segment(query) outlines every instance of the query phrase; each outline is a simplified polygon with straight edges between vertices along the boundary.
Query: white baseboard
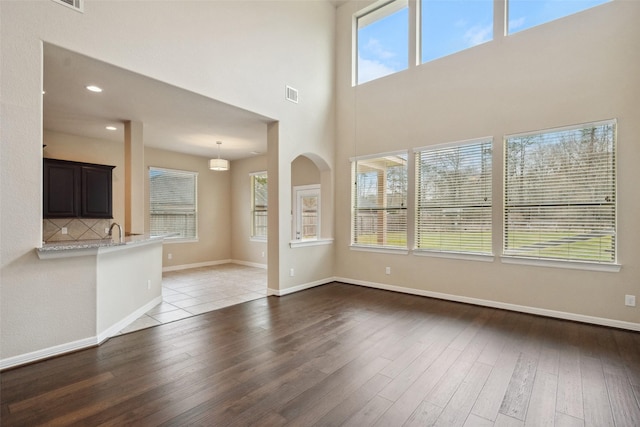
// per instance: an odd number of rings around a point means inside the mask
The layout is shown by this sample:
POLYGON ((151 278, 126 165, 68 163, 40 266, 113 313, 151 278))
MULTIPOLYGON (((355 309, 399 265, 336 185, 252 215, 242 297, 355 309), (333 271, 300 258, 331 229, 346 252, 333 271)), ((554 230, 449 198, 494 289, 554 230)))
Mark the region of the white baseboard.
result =
POLYGON ((156 306, 162 302, 162 295, 155 298, 129 315, 125 318, 116 323, 97 335, 97 344, 101 344, 107 339, 118 334, 124 328, 142 316, 148 311, 156 306))
POLYGON ((267 269, 267 264, 263 264, 246 261, 238 260, 231 260, 230 263, 246 266, 267 269))
POLYGON ((11 368, 31 363, 72 352, 81 350, 99 345, 109 338, 115 335, 125 327, 162 301, 162 295, 154 299, 125 318, 110 327, 96 336, 90 337, 75 341, 12 357, 0 360, 0 370, 11 368))
POLYGON ((165 267, 161 268, 163 272, 177 271, 182 270, 194 268, 213 266, 218 265, 230 263, 233 261, 229 259, 225 259, 227 260, 222 260, 202 262, 198 263, 180 265, 165 267))
POLYGON ((340 277, 336 277, 334 280, 343 283, 385 290, 428 297, 488 307, 501 309, 525 313, 592 324, 635 331, 640 331, 640 324, 636 323, 566 312, 500 302, 429 291, 384 284, 357 280, 340 277))
POLYGON ((268 265, 263 264, 240 260, 227 259, 223 260, 219 260, 188 264, 165 267, 161 270, 164 272, 176 271, 194 268, 214 266, 219 265, 232 263, 234 264, 243 265, 251 267, 262 268, 266 269, 268 265))
POLYGON ((87 338, 67 343, 28 353, 0 360, 0 370, 15 367, 26 364, 71 352, 76 351, 95 346, 97 345, 96 336, 87 338))
POLYGON ((304 290, 314 287, 330 283, 336 281, 337 279, 333 277, 323 279, 316 281, 303 284, 289 288, 281 289, 277 289, 267 288, 267 295, 283 296, 286 295, 304 290))

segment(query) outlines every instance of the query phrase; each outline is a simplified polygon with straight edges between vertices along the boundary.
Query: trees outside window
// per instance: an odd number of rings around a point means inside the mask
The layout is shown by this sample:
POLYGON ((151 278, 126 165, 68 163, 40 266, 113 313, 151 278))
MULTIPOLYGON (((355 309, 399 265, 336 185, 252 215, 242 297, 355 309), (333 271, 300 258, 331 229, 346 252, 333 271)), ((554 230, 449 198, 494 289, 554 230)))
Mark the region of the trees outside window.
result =
POLYGON ((267 172, 259 172, 251 174, 251 199, 252 203, 251 210, 251 238, 261 240, 266 240, 267 238, 268 203, 267 190, 267 172))
POLYGON ((504 254, 519 257, 612 263, 616 262, 616 197, 615 120, 599 123, 507 137, 505 141, 504 254))
POLYGON ((354 187, 352 197, 352 244, 360 246, 407 248, 407 153, 385 155, 381 157, 360 159, 353 162, 354 187))
POLYGON ((483 139, 475 141, 464 142, 424 148, 416 151, 416 249, 443 252, 486 254, 492 254, 492 139, 483 139))

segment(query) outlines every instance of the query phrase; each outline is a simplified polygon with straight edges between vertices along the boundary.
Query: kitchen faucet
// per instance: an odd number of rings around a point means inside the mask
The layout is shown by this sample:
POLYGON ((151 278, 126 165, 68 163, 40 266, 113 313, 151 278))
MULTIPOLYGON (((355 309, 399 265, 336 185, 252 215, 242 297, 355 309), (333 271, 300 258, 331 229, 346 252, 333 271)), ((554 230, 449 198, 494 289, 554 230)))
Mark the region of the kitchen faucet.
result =
POLYGON ((116 226, 117 226, 119 230, 119 242, 122 243, 123 241, 123 232, 122 228, 118 223, 114 222, 110 226, 108 234, 111 238, 112 236, 112 231, 115 225, 116 226))

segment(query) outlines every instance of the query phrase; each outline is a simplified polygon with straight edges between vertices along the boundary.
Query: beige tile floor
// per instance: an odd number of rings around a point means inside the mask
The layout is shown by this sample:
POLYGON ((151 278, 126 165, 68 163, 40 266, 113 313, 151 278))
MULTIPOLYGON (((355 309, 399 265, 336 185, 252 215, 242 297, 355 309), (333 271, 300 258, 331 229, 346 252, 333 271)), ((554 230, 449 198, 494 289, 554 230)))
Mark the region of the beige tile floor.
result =
POLYGON ((266 269, 251 267, 235 264, 225 264, 209 267, 203 267, 163 273, 162 288, 163 302, 158 305, 119 332, 123 334, 189 317, 229 306, 265 297, 267 288, 267 273, 266 269))

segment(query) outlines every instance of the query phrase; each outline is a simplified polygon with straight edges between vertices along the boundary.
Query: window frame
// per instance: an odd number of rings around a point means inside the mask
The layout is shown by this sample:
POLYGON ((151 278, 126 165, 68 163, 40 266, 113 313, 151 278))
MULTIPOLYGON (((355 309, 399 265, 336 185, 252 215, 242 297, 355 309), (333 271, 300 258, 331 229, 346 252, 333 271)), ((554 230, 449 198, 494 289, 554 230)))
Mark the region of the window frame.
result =
POLYGON ((320 184, 313 184, 309 185, 293 186, 294 202, 293 208, 294 220, 294 233, 292 237, 292 241, 297 242, 309 242, 319 240, 321 235, 321 188, 320 184), (304 226, 303 222, 304 210, 302 204, 302 199, 305 197, 316 197, 317 201, 316 222, 316 232, 315 237, 309 238, 304 238, 301 231, 304 226))
MULTIPOLYGON (((153 188, 151 175, 154 171, 162 173, 176 174, 185 175, 193 178, 193 183, 194 187, 193 192, 193 210, 168 209, 171 212, 186 212, 193 215, 194 226, 193 235, 181 236, 169 236, 165 238, 165 242, 195 242, 199 241, 199 236, 198 231, 199 227, 198 202, 198 177, 199 173, 195 171, 189 171, 153 166, 149 166, 148 170, 149 188, 149 232, 154 235, 154 231, 152 228, 152 219, 154 212, 152 201, 153 195, 153 188)), ((158 231, 159 234, 170 234, 177 231, 164 231, 158 231)))
POLYGON ((410 27, 410 0, 380 0, 358 11, 353 15, 352 24, 352 86, 356 86, 380 79, 397 73, 409 69, 411 61, 409 51, 411 34, 410 27), (407 62, 406 67, 386 74, 379 75, 373 78, 360 82, 359 76, 360 72, 359 40, 360 20, 366 21, 363 28, 371 24, 386 18, 400 11, 406 7, 408 11, 407 28, 407 43, 406 47, 407 57, 407 62))
POLYGON ((256 177, 261 177, 262 175, 266 179, 265 190, 268 190, 268 176, 267 171, 251 172, 250 174, 251 200, 251 220, 250 239, 253 241, 259 241, 263 242, 268 240, 268 191, 267 194, 267 203, 263 209, 258 210, 256 202, 256 177), (257 234, 256 230, 257 226, 256 214, 264 212, 264 216, 267 223, 264 227, 265 233, 263 234, 257 234))
MULTIPOLYGON (((493 259, 493 225, 494 221, 493 208, 493 137, 484 137, 417 148, 413 150, 415 158, 415 180, 414 201, 415 207, 414 230, 415 235, 414 252, 425 255, 432 254, 442 256, 468 256, 493 259), (456 184, 455 191, 463 190, 462 196, 468 195, 462 201, 467 203, 456 203, 447 195, 441 199, 442 203, 435 204, 423 203, 421 196, 421 185, 423 160, 437 161, 440 156, 457 153, 464 155, 457 160, 481 168, 480 179, 467 184, 459 178, 450 181, 444 180, 445 184, 456 184), (461 212, 465 209, 475 211, 472 215, 472 220, 466 228, 462 223, 465 219, 458 215, 458 221, 451 225, 452 230, 443 233, 447 239, 451 240, 449 244, 453 243, 453 237, 457 236, 458 244, 478 245, 482 248, 487 246, 487 250, 464 250, 451 245, 447 248, 435 248, 421 247, 421 236, 424 232, 437 237, 438 233, 430 233, 421 226, 422 210, 428 211, 438 209, 438 205, 443 212, 461 212), (481 229, 486 229, 479 238, 473 235, 465 239, 463 230, 477 227, 479 221, 481 229), (473 191, 482 191, 485 200, 473 200, 473 191), (473 163, 479 159, 475 154, 462 152, 466 150, 481 150, 479 155, 480 165, 473 163), (483 237, 488 231, 488 238, 483 237)), ((446 228, 446 217, 444 221, 437 218, 435 224, 446 228)))
MULTIPOLYGON (((618 256, 618 221, 617 217, 618 205, 617 190, 618 186, 617 165, 617 119, 591 122, 568 126, 514 134, 504 136, 503 175, 503 206, 502 225, 503 229, 502 238, 502 261, 506 263, 518 263, 530 265, 537 265, 603 271, 619 271, 618 256), (613 210, 612 221, 613 257, 611 261, 571 257, 529 256, 518 253, 517 248, 508 249, 508 240, 512 234, 510 226, 510 217, 507 209, 513 209, 519 207, 514 203, 508 201, 509 189, 509 140, 513 139, 540 136, 559 133, 593 129, 602 126, 612 126, 611 157, 611 174, 610 178, 613 186, 613 202, 607 201, 604 205, 611 205, 613 210)), ((585 205, 585 211, 589 204, 583 203, 565 204, 577 210, 576 206, 585 205)), ((590 205, 597 204, 593 201, 590 205)))
MULTIPOLYGON (((408 206, 409 196, 408 192, 409 170, 408 166, 409 162, 408 150, 399 151, 363 156, 350 159, 351 165, 352 188, 351 193, 351 214, 350 247, 354 249, 381 251, 389 251, 394 252, 401 251, 408 253, 409 224, 408 219, 408 206), (382 206, 365 207, 361 208, 358 207, 358 176, 359 172, 358 167, 359 162, 371 162, 390 158, 392 157, 398 157, 404 160, 404 178, 403 183, 404 191, 404 195, 399 195, 403 202, 398 206, 388 206, 385 200, 382 206), (383 216, 387 211, 397 211, 404 212, 404 229, 399 231, 400 235, 404 234, 404 245, 395 245, 386 243, 385 234, 390 231, 384 224, 382 228, 376 227, 381 231, 383 235, 373 234, 377 241, 383 239, 383 244, 362 243, 357 241, 358 233, 357 219, 359 211, 373 211, 378 214, 381 212, 383 224, 389 220, 383 216)), ((385 178, 382 196, 386 194, 388 179, 385 168, 385 178)), ((374 223, 379 222, 376 216, 374 223)))

